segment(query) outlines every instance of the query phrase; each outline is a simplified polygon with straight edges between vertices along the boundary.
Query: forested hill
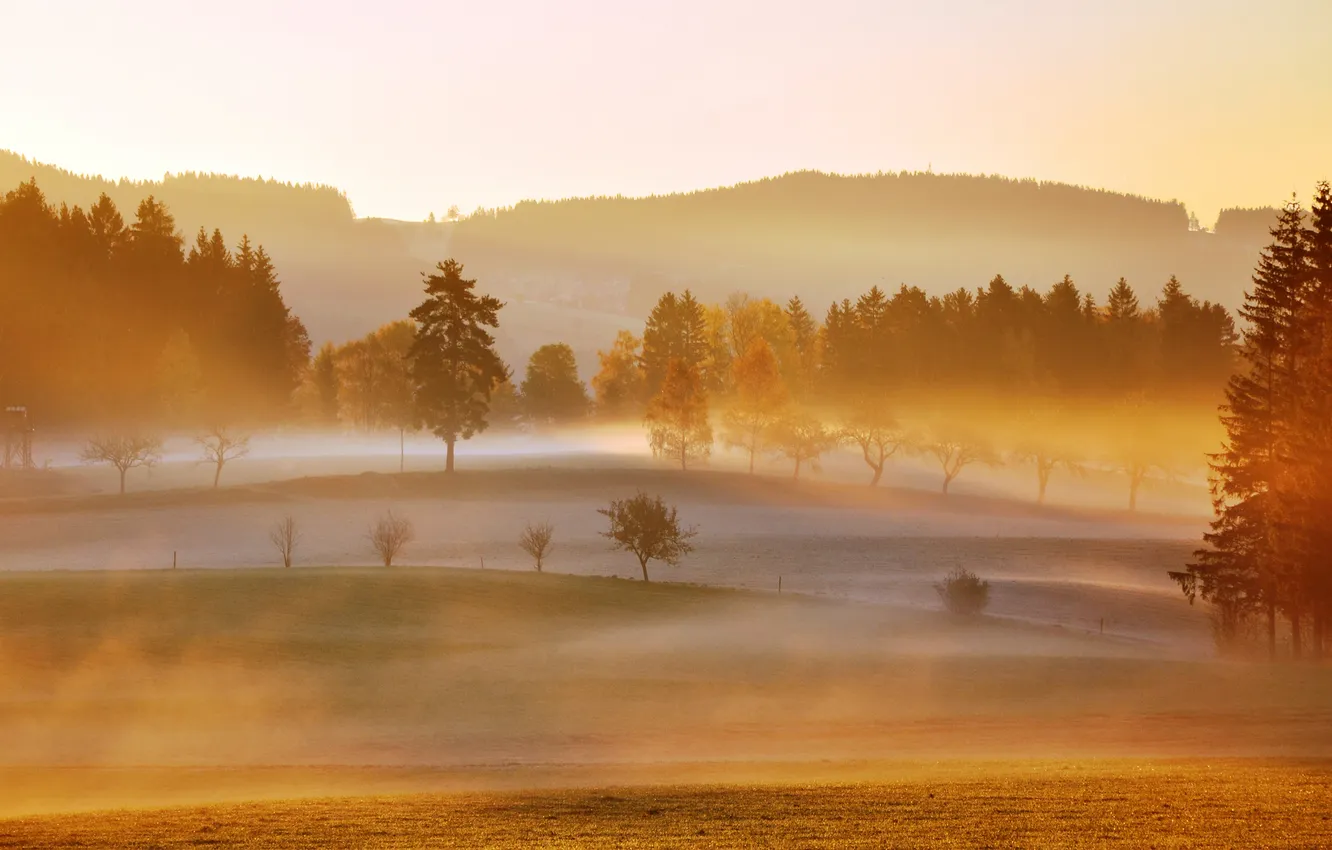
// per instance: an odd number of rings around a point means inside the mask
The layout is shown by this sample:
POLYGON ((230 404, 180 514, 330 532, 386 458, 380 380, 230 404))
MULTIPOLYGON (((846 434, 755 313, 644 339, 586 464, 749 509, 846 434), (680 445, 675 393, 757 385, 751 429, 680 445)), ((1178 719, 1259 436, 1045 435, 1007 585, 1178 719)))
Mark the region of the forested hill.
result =
POLYGON ((349 227, 356 219, 350 203, 344 194, 333 186, 285 183, 269 179, 193 173, 167 175, 160 181, 110 180, 76 174, 54 166, 35 162, 8 151, 0 151, 0 185, 8 189, 34 178, 46 196, 55 202, 90 206, 102 192, 108 195, 119 209, 132 212, 140 201, 151 194, 171 210, 179 227, 189 236, 200 226, 219 227, 226 233, 264 235, 264 242, 274 244, 290 240, 296 235, 312 236, 349 227))
POLYGON ((1145 291, 1156 290, 1172 273, 1187 281, 1198 296, 1237 306, 1263 239, 1254 240, 1252 222, 1262 211, 1226 216, 1225 236, 1193 231, 1184 205, 1063 184, 980 176, 912 173, 846 176, 801 172, 720 189, 646 198, 591 198, 519 204, 510 209, 468 217, 457 226, 452 251, 481 275, 530 281, 544 275, 618 282, 632 288, 627 309, 640 313, 664 285, 691 285, 709 299, 739 288, 782 296, 798 290, 840 298, 872 285, 914 284, 934 292, 979 286, 996 272, 1042 291, 1067 273, 1099 297, 1122 275, 1145 291))
MULTIPOLYGON (((350 339, 404 314, 420 298, 420 273, 450 254, 466 264, 469 275, 514 304, 514 319, 523 300, 546 301, 593 313, 627 313, 641 318, 664 289, 691 287, 705 300, 719 300, 735 290, 780 297, 799 292, 820 312, 834 299, 856 295, 875 284, 894 290, 903 282, 935 293, 983 286, 997 273, 1043 292, 1067 274, 1100 301, 1122 275, 1142 294, 1154 293, 1174 274, 1198 297, 1238 307, 1274 213, 1270 210, 1232 210, 1222 214, 1215 234, 1192 231, 1184 205, 1062 184, 995 177, 915 173, 845 176, 800 172, 725 188, 645 198, 588 198, 518 204, 512 208, 473 214, 452 225, 356 218, 348 198, 334 187, 212 175, 169 175, 161 181, 130 182, 83 177, 0 150, 0 193, 34 177, 50 202, 89 207, 103 191, 127 214, 150 193, 167 205, 187 239, 199 226, 220 227, 229 245, 246 235, 269 249, 282 275, 283 291, 315 341, 350 339)), ((567 316, 552 320, 551 339, 558 338, 567 316)))

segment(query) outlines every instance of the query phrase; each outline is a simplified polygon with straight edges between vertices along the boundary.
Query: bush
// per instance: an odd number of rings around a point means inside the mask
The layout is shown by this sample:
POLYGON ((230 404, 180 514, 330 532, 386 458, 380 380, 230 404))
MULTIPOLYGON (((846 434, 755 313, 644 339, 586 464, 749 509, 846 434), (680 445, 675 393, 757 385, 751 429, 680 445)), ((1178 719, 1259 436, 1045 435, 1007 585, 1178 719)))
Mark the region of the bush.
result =
POLYGON ((953 614, 965 616, 974 616, 983 612, 988 605, 990 584, 963 567, 958 567, 953 570, 940 582, 934 585, 936 591, 947 610, 953 614))
POLYGON ((403 547, 414 539, 414 528, 410 520, 396 517, 389 510, 372 525, 367 536, 373 548, 385 567, 391 567, 394 560, 403 547))

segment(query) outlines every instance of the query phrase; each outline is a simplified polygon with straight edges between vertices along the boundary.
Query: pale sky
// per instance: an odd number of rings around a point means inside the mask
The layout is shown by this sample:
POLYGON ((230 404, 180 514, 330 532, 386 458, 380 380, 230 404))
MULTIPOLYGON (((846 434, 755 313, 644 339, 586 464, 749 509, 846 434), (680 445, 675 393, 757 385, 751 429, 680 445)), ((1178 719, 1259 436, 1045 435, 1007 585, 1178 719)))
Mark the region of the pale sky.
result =
POLYGON ((456 203, 465 211, 524 199, 596 194, 635 195, 710 187, 804 168, 848 173, 926 169, 1060 180, 1184 201, 1208 225, 1222 206, 1272 205, 1332 174, 1332 0, 1113 0, 971 0, 894 2, 859 0, 607 0, 337 1, 194 0, 0 0, 0 146, 74 171, 155 179, 168 171, 201 170, 330 183, 346 190, 359 215, 419 219, 456 203))

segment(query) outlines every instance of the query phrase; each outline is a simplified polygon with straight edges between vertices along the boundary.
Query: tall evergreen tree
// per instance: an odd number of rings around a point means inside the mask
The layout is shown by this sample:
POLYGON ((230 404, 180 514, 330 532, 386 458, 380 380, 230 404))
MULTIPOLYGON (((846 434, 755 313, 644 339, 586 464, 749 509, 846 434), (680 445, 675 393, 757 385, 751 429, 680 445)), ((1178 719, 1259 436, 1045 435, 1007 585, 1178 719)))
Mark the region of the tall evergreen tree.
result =
POLYGON ((456 441, 469 439, 487 427, 486 417, 493 388, 508 377, 508 371, 494 348, 495 339, 487 328, 498 328, 498 312, 504 305, 495 297, 475 294, 475 281, 462 278, 463 265, 450 258, 437 265, 437 272, 425 277, 426 299, 410 313, 417 326, 417 336, 411 348, 412 369, 420 412, 425 423, 447 445, 446 470, 453 471, 456 441))
POLYGON ((671 362, 676 359, 693 369, 701 369, 707 359, 706 318, 703 308, 688 289, 681 296, 668 291, 659 300, 649 316, 643 335, 642 363, 649 393, 655 394, 661 386, 671 362))
MULTIPOLYGON (((1216 517, 1187 571, 1173 574, 1191 600, 1198 596, 1217 606, 1223 628, 1237 624, 1249 609, 1261 608, 1266 614, 1269 652, 1275 654, 1277 611, 1290 601, 1291 553, 1287 535, 1282 534, 1281 491, 1287 484, 1287 443, 1293 406, 1292 370, 1295 365, 1295 321, 1308 272, 1302 209, 1294 202, 1286 206, 1272 232, 1273 242, 1262 255, 1240 314, 1248 321, 1242 353, 1246 368, 1232 376, 1226 390, 1226 401, 1220 411, 1227 438, 1220 452, 1211 456, 1211 488, 1216 517)), ((1161 304, 1180 301, 1180 294, 1168 283, 1161 304)))

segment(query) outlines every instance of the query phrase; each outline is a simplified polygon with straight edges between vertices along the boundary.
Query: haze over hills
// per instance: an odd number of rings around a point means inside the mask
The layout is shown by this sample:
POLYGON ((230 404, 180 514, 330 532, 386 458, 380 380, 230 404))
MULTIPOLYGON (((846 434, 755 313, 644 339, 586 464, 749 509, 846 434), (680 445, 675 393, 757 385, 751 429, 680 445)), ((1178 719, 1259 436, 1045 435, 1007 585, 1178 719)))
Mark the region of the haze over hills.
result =
POLYGON ((317 341, 351 339, 384 322, 402 317, 419 299, 421 272, 446 256, 457 257, 487 289, 510 301, 506 315, 514 331, 500 346, 512 363, 546 340, 571 341, 585 370, 595 366, 594 349, 607 345, 617 328, 634 326, 664 289, 689 286, 704 300, 719 300, 735 290, 784 298, 797 293, 820 314, 832 300, 852 296, 876 284, 891 290, 904 283, 935 293, 982 286, 996 273, 1043 292, 1066 273, 1101 302, 1115 281, 1124 275, 1148 304, 1173 273, 1194 296, 1238 307, 1274 211, 1225 209, 1211 233, 1193 228, 1185 205, 1069 185, 989 176, 901 173, 848 176, 801 172, 728 187, 646 198, 602 197, 520 203, 512 208, 474 213, 455 222, 426 223, 357 218, 350 200, 334 187, 215 175, 181 174, 143 182, 81 176, 0 151, 0 185, 6 190, 33 177, 52 203, 88 206, 104 191, 130 220, 139 201, 151 193, 167 204, 188 240, 200 226, 221 228, 229 243, 246 234, 266 246, 277 262, 287 299, 317 341))

